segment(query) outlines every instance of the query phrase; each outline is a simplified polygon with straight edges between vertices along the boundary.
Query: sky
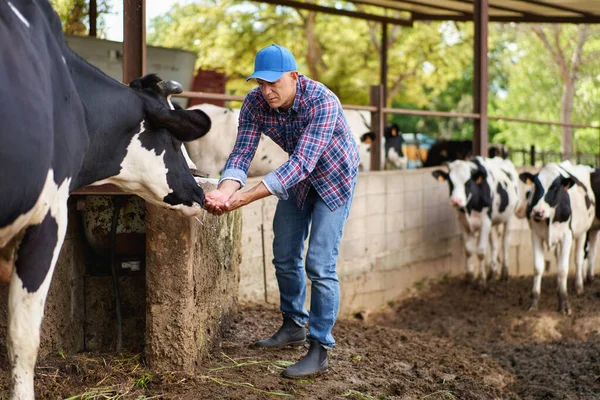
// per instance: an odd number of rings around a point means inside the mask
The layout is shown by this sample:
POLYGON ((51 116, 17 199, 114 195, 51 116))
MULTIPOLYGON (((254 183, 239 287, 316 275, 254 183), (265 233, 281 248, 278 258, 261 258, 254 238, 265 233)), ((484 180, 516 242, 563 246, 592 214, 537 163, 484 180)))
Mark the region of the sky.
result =
MULTIPOLYGON (((111 0, 111 8, 113 12, 109 15, 104 16, 106 23, 106 27, 107 39, 109 40, 122 42, 123 38, 123 0, 111 0)), ((151 19, 157 16, 168 12, 173 5, 180 2, 180 0, 146 0, 146 25, 148 25, 151 19)))

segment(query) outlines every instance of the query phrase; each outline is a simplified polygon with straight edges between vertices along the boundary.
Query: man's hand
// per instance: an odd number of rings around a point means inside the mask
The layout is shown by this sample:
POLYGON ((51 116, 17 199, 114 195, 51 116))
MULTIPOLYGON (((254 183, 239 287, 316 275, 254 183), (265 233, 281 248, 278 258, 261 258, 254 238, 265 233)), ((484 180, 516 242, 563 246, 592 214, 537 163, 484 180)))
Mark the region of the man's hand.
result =
POLYGON ((218 189, 216 189, 205 193, 205 202, 204 207, 206 210, 208 212, 215 215, 222 215, 225 211, 225 202, 231 197, 229 194, 225 193, 218 189))
POLYGON ((224 209, 229 212, 248 204, 247 196, 244 195, 249 192, 247 192, 241 193, 243 192, 237 192, 234 194, 225 201, 224 205, 224 209))

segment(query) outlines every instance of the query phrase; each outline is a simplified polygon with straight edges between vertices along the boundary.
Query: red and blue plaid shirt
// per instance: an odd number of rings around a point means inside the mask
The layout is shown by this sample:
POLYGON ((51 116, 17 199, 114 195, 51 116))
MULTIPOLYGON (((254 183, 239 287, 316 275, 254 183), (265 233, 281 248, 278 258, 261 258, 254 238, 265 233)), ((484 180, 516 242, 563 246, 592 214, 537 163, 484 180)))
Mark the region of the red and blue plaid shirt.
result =
POLYGON ((344 204, 351 198, 353 179, 358 172, 359 157, 357 145, 353 137, 337 96, 323 84, 299 74, 296 94, 293 105, 286 113, 270 107, 263 97, 258 87, 254 89, 246 96, 240 112, 238 134, 234 148, 226 163, 220 180, 232 179, 245 186, 248 169, 258 146, 261 134, 265 134, 289 154, 289 160, 266 176, 262 181, 270 192, 283 200, 289 199, 287 190, 293 190, 296 197, 298 206, 302 209, 311 184, 332 211, 344 204))

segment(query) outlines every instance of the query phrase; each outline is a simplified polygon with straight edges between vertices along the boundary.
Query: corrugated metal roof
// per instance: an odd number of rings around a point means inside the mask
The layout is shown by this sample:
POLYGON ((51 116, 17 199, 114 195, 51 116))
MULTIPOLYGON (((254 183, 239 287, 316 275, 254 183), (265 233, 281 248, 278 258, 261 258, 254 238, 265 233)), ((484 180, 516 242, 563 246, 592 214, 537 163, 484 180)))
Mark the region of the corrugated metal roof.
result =
MULTIPOLYGON (((490 21, 519 22, 547 22, 588 23, 600 23, 600 0, 489 0, 489 15, 490 21)), ((463 21, 472 20, 473 15, 474 3, 480 0, 347 0, 352 3, 374 5, 387 9, 405 11, 409 14, 411 20, 450 20, 463 21)))

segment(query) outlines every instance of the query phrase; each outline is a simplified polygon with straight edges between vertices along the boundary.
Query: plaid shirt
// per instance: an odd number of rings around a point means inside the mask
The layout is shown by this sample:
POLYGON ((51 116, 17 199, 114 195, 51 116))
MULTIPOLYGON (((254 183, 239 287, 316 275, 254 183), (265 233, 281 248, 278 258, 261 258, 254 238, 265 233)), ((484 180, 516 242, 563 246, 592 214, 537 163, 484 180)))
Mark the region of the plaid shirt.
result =
POLYGON ((238 134, 234 148, 225 165, 220 182, 229 178, 245 185, 248 169, 256 151, 262 132, 289 154, 289 160, 266 176, 262 181, 270 192, 283 200, 288 200, 288 189, 294 190, 298 206, 302 209, 311 184, 332 211, 348 201, 351 196, 353 179, 358 172, 359 157, 357 145, 353 137, 337 96, 325 86, 300 74, 293 106, 286 112, 271 108, 264 99, 259 89, 255 88, 246 96, 240 112, 238 134))

